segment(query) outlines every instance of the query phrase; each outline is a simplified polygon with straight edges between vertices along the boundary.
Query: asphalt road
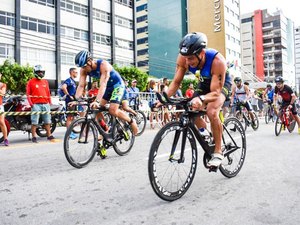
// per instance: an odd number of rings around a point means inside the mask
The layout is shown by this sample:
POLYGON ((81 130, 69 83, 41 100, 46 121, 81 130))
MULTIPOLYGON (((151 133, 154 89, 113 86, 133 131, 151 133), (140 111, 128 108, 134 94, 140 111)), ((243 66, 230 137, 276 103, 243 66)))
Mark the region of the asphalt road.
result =
MULTIPOLYGON (((82 169, 76 169, 69 165, 65 158, 63 151, 63 137, 65 128, 58 128, 53 135, 60 140, 54 144, 40 138, 38 145, 27 140, 27 135, 19 131, 12 132, 9 137, 11 143, 10 147, 0 146, 0 225, 13 224, 40 224, 105 224, 115 225, 158 224, 179 225, 218 224, 227 225, 243 224, 247 225, 266 224, 300 225, 300 172, 299 168, 300 152, 299 142, 300 136, 295 132, 290 134, 286 131, 279 136, 275 137, 273 124, 266 125, 262 120, 258 131, 247 130, 247 153, 244 165, 240 173, 234 178, 230 179, 226 178, 220 173, 208 173, 199 159, 197 171, 193 184, 185 195, 180 199, 174 202, 166 202, 158 198, 154 193, 149 183, 147 167, 148 152, 152 141, 158 129, 154 130, 147 129, 143 135, 137 138, 133 149, 129 155, 121 157, 115 154, 113 150, 108 150, 108 158, 102 161, 98 156, 86 167, 82 169)), ((200 158, 203 150, 199 149, 200 158)))

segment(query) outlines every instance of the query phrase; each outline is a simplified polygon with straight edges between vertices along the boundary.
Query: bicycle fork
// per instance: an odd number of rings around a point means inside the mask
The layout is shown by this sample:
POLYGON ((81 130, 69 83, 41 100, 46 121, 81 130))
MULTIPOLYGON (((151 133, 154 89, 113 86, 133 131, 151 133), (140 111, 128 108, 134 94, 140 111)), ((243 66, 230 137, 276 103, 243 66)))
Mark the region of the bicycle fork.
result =
POLYGON ((184 129, 182 132, 182 139, 181 148, 180 157, 177 159, 174 158, 174 154, 176 150, 176 147, 178 143, 180 136, 181 131, 180 130, 176 130, 173 143, 172 146, 171 152, 169 157, 169 161, 172 162, 177 161, 179 163, 183 163, 185 159, 184 156, 184 152, 186 143, 187 133, 187 129, 184 129))

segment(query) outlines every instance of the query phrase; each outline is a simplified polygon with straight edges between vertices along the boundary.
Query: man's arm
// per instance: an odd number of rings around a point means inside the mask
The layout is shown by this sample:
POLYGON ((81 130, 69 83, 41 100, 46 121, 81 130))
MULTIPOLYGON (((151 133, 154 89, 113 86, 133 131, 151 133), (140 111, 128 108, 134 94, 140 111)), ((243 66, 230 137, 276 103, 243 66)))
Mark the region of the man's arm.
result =
POLYGON ((79 83, 77 88, 76 91, 75 98, 77 99, 81 97, 84 91, 86 82, 86 77, 87 75, 85 71, 83 71, 85 70, 81 68, 80 73, 79 83))
POLYGON ((30 95, 31 95, 30 86, 30 80, 27 84, 26 89, 26 93, 28 101, 28 102, 30 105, 31 106, 34 104, 32 103, 30 95))
POLYGON ((97 97, 96 97, 95 101, 99 102, 102 99, 106 89, 108 80, 109 80, 110 74, 111 70, 112 72, 112 67, 107 61, 103 61, 103 62, 100 69, 101 74, 100 81, 100 87, 98 91, 97 97))
POLYGON ((248 101, 251 97, 249 87, 246 85, 244 85, 245 90, 246 94, 246 101, 248 101))
POLYGON ((179 54, 177 58, 176 65, 175 73, 174 78, 169 86, 168 90, 167 91, 167 95, 170 97, 174 95, 179 87, 182 80, 183 80, 186 70, 187 72, 187 67, 185 59, 179 54))

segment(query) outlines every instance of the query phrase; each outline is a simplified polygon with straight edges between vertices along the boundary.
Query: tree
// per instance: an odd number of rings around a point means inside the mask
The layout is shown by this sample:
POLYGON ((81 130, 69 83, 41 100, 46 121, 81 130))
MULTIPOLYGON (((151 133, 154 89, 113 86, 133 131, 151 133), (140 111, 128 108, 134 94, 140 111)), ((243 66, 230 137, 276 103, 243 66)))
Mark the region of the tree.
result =
POLYGON ((7 90, 11 93, 17 94, 21 94, 26 92, 26 86, 29 80, 34 77, 33 70, 33 68, 27 64, 26 66, 22 66, 15 62, 11 60, 8 59, 4 61, 4 62, 0 67, 0 72, 2 75, 2 82, 7 84, 7 90))
POLYGON ((139 69, 135 67, 131 66, 124 67, 120 67, 116 65, 113 65, 114 69, 119 72, 122 77, 123 77, 131 83, 132 80, 137 80, 137 87, 142 91, 146 89, 147 84, 148 74, 143 72, 139 69))

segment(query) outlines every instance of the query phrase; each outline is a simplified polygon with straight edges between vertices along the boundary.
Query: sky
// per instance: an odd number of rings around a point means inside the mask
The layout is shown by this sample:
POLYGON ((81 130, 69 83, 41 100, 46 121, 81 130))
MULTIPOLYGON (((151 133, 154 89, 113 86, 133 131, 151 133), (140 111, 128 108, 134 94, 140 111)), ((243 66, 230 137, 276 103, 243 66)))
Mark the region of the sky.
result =
POLYGON ((241 14, 252 12, 257 9, 268 9, 268 12, 271 13, 277 10, 275 9, 278 8, 282 10, 284 15, 295 23, 295 26, 300 26, 299 6, 298 8, 296 4, 296 3, 299 4, 298 0, 240 0, 240 6, 241 14))

